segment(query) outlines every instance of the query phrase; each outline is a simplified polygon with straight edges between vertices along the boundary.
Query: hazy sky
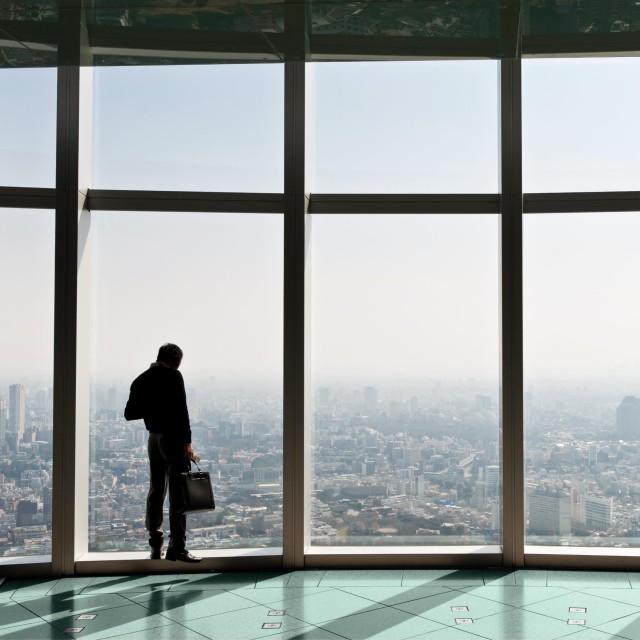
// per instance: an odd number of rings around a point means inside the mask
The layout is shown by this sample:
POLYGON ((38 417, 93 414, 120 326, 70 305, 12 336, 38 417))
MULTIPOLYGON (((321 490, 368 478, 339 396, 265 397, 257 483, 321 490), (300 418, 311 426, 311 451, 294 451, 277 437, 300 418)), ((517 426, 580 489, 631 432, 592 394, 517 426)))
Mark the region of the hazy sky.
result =
MULTIPOLYGON (((311 312, 314 368, 324 374, 412 373, 496 376, 499 353, 499 234, 497 216, 329 216, 313 218, 311 312)), ((93 361, 95 375, 136 374, 152 360, 159 343, 171 339, 185 347, 184 375, 280 375, 282 340, 282 219, 275 215, 94 213, 92 254, 93 361)), ((498 191, 498 64, 491 61, 313 64, 309 118, 311 187, 314 192, 431 192, 494 193, 498 191)), ((105 68, 95 70, 94 186, 104 188, 208 190, 280 192, 283 180, 283 67, 279 65, 224 65, 207 67, 105 68)), ((640 224, 639 214, 579 214, 568 216, 538 216, 525 220, 525 360, 529 374, 638 373, 636 291, 640 266, 636 245, 640 224)), ((527 191, 640 189, 639 59, 632 58, 566 60, 524 60, 524 184, 527 191)), ((0 210, 0 340, 3 356, 0 381, 51 370, 53 217, 46 212, 14 212, 0 210)), ((54 186, 55 70, 0 70, 0 185, 54 186)))

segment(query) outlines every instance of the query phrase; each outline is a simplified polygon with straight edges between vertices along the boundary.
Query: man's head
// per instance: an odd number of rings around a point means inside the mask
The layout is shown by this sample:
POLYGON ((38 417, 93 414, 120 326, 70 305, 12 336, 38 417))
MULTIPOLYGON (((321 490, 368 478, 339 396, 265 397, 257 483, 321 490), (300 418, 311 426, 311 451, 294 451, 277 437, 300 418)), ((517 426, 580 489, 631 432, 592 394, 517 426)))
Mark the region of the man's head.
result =
POLYGON ((177 369, 179 368, 183 355, 183 351, 177 345, 170 343, 166 343, 161 346, 158 353, 157 361, 165 364, 172 368, 177 369))

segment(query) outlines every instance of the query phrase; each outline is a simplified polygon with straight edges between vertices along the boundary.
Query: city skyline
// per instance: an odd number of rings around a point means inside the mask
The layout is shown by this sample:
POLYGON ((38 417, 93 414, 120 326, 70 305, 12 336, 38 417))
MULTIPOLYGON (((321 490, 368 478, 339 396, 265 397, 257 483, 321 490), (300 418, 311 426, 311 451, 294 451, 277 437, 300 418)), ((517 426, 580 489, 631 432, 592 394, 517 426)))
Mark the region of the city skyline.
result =
MULTIPOLYGON (((500 515, 499 400, 486 386, 469 380, 418 387, 347 386, 339 382, 314 389, 311 446, 314 459, 308 495, 313 545, 431 545, 500 544, 500 515)), ((640 462, 640 393, 630 399, 611 390, 598 394, 586 386, 560 387, 555 385, 527 392, 525 400, 525 464, 527 544, 615 547, 640 546, 640 483, 634 470, 640 462), (623 408, 634 405, 631 414, 623 408)), ((208 379, 187 386, 195 446, 213 477, 219 508, 213 515, 201 514, 190 524, 195 548, 281 547, 282 523, 282 399, 278 391, 208 379)), ((121 416, 129 385, 96 384, 92 389, 90 425, 91 482, 89 511, 90 551, 144 550, 147 544, 143 521, 144 503, 147 489, 146 432, 141 422, 127 423, 121 416)), ((14 389, 0 388, 0 419, 10 426, 9 397, 23 385, 25 408, 24 441, 12 440, 6 427, 0 450, 0 548, 9 555, 41 555, 50 543, 51 501, 51 388, 37 389, 15 382, 14 389)))

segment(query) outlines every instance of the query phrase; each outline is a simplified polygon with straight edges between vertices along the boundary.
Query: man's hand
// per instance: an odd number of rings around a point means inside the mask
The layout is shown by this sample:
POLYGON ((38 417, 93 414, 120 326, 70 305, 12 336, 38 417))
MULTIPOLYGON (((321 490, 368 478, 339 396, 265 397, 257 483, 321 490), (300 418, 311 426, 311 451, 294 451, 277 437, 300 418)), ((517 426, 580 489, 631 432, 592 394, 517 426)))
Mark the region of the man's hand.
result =
POLYGON ((195 454, 191 443, 187 444, 184 444, 184 457, 189 460, 193 459, 195 454))

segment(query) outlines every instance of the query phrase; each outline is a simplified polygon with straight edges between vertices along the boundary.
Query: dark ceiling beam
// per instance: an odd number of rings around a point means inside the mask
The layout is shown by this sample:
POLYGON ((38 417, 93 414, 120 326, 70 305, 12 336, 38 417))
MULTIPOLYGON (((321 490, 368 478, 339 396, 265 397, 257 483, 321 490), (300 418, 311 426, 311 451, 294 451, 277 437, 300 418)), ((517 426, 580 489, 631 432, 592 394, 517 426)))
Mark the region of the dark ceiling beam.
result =
POLYGON ((522 39, 522 55, 538 55, 547 56, 572 54, 585 55, 592 54, 596 55, 606 53, 617 54, 635 54, 640 52, 640 32, 627 32, 625 33, 584 33, 553 35, 525 35, 522 39))
POLYGON ((520 47, 521 43, 522 21, 522 4, 521 0, 502 0, 500 7, 500 23, 501 41, 500 58, 516 59, 520 57, 521 53, 520 47))
POLYGON ((500 51, 500 40, 493 38, 454 38, 378 36, 344 35, 310 35, 311 60, 325 60, 386 59, 409 58, 417 59, 428 58, 498 58, 500 51))
POLYGON ((59 26, 57 22, 45 22, 9 20, 0 20, 0 31, 5 33, 18 42, 29 48, 36 48, 40 45, 48 45, 49 48, 57 46, 59 39, 59 26))
POLYGON ((89 25, 89 38, 94 51, 105 54, 112 50, 120 52, 123 50, 130 51, 132 55, 147 51, 152 51, 160 55, 165 51, 168 56, 176 53, 195 54, 216 53, 246 55, 250 57, 266 56, 270 58, 275 58, 273 47, 262 33, 246 33, 143 27, 123 27, 99 25, 89 25))

